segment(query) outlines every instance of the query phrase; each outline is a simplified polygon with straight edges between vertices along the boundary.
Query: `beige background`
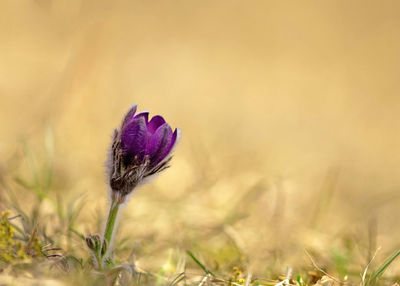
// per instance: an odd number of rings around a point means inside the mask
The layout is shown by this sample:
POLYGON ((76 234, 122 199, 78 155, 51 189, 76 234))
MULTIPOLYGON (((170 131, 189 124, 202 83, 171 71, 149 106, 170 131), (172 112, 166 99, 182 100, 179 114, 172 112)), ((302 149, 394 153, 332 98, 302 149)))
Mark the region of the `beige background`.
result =
MULTIPOLYGON (((83 213, 81 231, 92 231, 95 211, 107 203, 103 164, 112 132, 131 103, 139 103, 139 109, 164 115, 172 127, 179 126, 184 134, 173 161, 173 167, 137 194, 127 206, 122 232, 146 243, 149 235, 164 248, 194 247, 197 242, 218 250, 227 238, 219 238, 219 227, 228 227, 228 236, 235 236, 252 262, 260 269, 273 257, 278 257, 278 270, 304 258, 304 247, 326 250, 328 262, 331 248, 341 247, 348 238, 355 243, 354 257, 364 263, 373 247, 382 246, 382 257, 399 246, 398 215, 400 176, 400 96, 399 92, 400 50, 400 1, 96 1, 6 0, 0 3, 0 161, 3 170, 8 170, 20 149, 21 141, 27 140, 39 162, 43 151, 43 135, 49 127, 54 133, 55 188, 68 199, 84 192, 88 201, 83 213), (371 222, 376 222, 378 236, 372 246, 368 239, 371 222), (233 222, 225 220, 231 209, 237 214, 244 212, 246 216, 233 222), (206 239, 200 236, 214 227, 218 229, 206 239), (246 192, 258 188, 254 196, 246 192)), ((142 259, 146 267, 168 255, 154 254, 155 245, 149 244, 148 255, 142 259)))

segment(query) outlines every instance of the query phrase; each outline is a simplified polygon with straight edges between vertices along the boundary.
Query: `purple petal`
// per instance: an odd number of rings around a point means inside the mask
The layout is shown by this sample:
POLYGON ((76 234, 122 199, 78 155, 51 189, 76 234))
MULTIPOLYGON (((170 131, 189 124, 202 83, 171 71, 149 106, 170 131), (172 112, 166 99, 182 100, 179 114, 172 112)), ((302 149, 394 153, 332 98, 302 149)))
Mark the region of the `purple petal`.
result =
POLYGON ((137 155, 139 160, 143 159, 146 147, 147 137, 147 131, 145 119, 142 115, 140 117, 132 119, 122 130, 121 139, 122 146, 128 155, 133 156, 137 155))
POLYGON ((147 145, 146 150, 146 154, 148 154, 150 158, 151 166, 155 166, 164 159, 168 152, 167 152, 170 146, 173 135, 171 127, 166 123, 162 124, 154 133, 151 137, 147 145))
POLYGON ((164 156, 166 156, 173 151, 174 147, 176 146, 180 139, 180 135, 181 133, 180 129, 176 128, 173 134, 172 138, 171 143, 167 151, 167 154, 164 156))
POLYGON ((159 115, 157 115, 153 117, 147 125, 147 129, 150 134, 152 135, 158 128, 159 127, 165 123, 165 121, 163 117, 159 115))
POLYGON ((180 129, 176 128, 172 136, 170 145, 166 148, 162 154, 160 154, 160 158, 162 158, 157 164, 166 159, 170 156, 168 155, 173 152, 179 141, 181 136, 181 132, 180 129))
POLYGON ((136 112, 137 108, 137 104, 134 104, 129 110, 125 116, 122 122, 122 127, 126 125, 134 116, 136 112))
POLYGON ((147 111, 143 111, 139 113, 134 116, 134 118, 144 117, 145 118, 145 122, 147 125, 148 121, 148 118, 149 112, 147 111))

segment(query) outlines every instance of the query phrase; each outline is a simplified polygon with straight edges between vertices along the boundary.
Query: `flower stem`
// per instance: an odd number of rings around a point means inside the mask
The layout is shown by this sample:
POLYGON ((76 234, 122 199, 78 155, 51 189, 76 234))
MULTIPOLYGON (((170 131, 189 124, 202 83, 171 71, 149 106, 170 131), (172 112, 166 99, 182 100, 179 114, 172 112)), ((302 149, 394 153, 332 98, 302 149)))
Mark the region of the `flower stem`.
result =
POLYGON ((108 217, 104 234, 104 240, 106 241, 107 247, 107 251, 102 255, 107 256, 109 252, 110 254, 111 247, 111 243, 113 236, 115 224, 118 213, 119 207, 121 203, 117 200, 116 199, 112 199, 112 200, 108 217))

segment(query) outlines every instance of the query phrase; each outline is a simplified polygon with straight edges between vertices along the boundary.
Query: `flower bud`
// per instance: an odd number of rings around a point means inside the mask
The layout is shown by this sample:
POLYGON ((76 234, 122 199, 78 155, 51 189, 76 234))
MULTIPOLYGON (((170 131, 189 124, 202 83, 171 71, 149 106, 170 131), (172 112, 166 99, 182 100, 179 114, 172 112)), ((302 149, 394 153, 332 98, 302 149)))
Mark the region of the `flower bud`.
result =
POLYGON ((90 236, 92 235, 88 235, 87 237, 86 235, 85 241, 86 239, 86 243, 89 249, 94 250, 95 250, 95 243, 92 237, 90 236))
POLYGON ((149 112, 143 112, 136 114, 137 105, 134 105, 127 113, 122 122, 120 129, 115 130, 111 147, 109 166, 109 181, 112 192, 113 198, 123 202, 126 196, 132 192, 132 190, 146 179, 159 173, 169 167, 168 163, 172 157, 171 153, 179 140, 180 136, 180 130, 176 128, 173 132, 170 126, 161 115, 156 115, 149 122, 149 112))

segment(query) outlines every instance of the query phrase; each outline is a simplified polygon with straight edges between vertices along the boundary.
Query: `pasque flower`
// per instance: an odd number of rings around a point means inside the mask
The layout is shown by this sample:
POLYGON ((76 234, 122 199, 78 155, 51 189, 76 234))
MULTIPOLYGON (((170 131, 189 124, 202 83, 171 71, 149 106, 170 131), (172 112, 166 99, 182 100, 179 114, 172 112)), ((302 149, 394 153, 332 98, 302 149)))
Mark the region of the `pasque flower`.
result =
POLYGON ((159 114, 149 120, 149 112, 144 112, 136 113, 137 105, 133 105, 126 115, 119 130, 115 130, 111 150, 111 157, 109 169, 109 177, 112 194, 116 199, 123 201, 128 194, 137 186, 150 177, 166 169, 171 158, 171 153, 179 138, 180 133, 179 129, 172 130, 169 124, 159 114))
POLYGON ((88 247, 93 256, 95 263, 99 269, 103 269, 107 265, 112 263, 112 241, 119 208, 126 200, 127 196, 139 185, 169 167, 169 163, 171 159, 171 154, 179 139, 180 135, 180 129, 172 130, 170 126, 161 115, 157 115, 149 120, 149 112, 144 112, 136 113, 137 105, 133 105, 125 116, 119 129, 115 129, 108 162, 108 176, 111 193, 111 203, 103 238, 98 235, 87 235, 86 242, 88 247))

